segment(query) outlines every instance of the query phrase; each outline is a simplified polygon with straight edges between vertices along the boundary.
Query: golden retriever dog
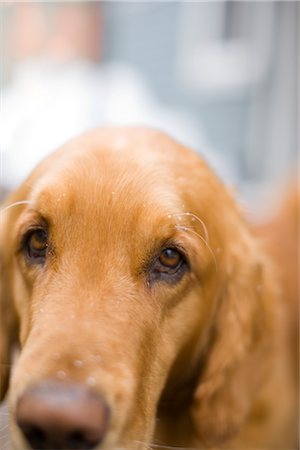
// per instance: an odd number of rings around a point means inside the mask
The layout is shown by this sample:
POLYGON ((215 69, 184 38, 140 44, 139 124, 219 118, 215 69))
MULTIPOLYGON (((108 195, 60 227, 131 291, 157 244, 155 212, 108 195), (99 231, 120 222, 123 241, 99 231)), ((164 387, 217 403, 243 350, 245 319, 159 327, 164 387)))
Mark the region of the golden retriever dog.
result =
POLYGON ((2 209, 0 233, 1 253, 1 318, 0 341, 1 397, 9 390, 10 428, 14 449, 93 449, 118 450, 182 448, 187 449, 296 449, 297 392, 287 328, 288 312, 272 264, 264 254, 226 188, 198 156, 158 131, 134 128, 93 130, 68 143, 41 163, 18 190, 9 196, 2 209), (20 355, 10 374, 12 349, 20 348, 20 355))

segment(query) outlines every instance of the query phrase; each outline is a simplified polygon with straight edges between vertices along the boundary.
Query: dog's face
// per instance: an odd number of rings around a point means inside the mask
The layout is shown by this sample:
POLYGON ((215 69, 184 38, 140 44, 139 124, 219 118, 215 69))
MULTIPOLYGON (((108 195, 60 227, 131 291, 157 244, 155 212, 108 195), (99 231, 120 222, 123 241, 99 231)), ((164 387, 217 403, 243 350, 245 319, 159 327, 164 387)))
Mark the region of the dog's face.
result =
MULTIPOLYGON (((100 419, 105 430, 95 445, 106 449, 125 448, 131 449, 150 442, 153 435, 159 402, 165 392, 176 392, 177 387, 189 381, 192 374, 199 370, 199 358, 206 347, 228 273, 234 270, 235 240, 228 239, 240 220, 225 190, 198 157, 157 132, 142 130, 98 130, 75 140, 43 162, 20 189, 10 198, 2 215, 1 238, 2 265, 5 270, 4 296, 11 305, 5 307, 5 342, 7 349, 16 337, 15 330, 17 326, 21 352, 10 382, 10 401, 12 416, 12 435, 16 449, 27 448, 28 443, 17 424, 21 399, 42 383, 51 383, 63 390, 65 385, 83 386, 97 395, 105 405, 105 419, 100 419)), ((2 348, 3 357, 8 359, 8 350, 2 348)), ((244 252, 248 250, 245 238, 244 252)))

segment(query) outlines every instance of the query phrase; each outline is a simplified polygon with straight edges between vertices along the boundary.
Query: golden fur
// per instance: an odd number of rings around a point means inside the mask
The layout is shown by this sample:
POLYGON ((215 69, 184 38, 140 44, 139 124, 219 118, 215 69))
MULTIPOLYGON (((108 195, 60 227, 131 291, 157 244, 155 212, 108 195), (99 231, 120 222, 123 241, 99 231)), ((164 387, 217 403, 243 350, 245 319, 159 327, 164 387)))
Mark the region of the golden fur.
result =
POLYGON ((11 433, 15 450, 25 450, 27 446, 14 420, 17 399, 28 386, 44 378, 68 379, 87 384, 104 395, 112 410, 110 427, 102 449, 148 449, 151 444, 182 446, 186 448, 265 449, 296 449, 296 388, 286 331, 287 312, 270 262, 264 255, 227 190, 198 156, 159 132, 143 129, 104 129, 90 132, 72 141, 43 161, 20 188, 8 198, 2 211, 0 229, 1 284, 0 289, 1 311, 0 345, 1 395, 5 395, 8 385, 11 416, 11 433), (189 270, 176 282, 148 282, 149 260, 168 242, 176 243, 187 255, 189 270), (50 232, 51 246, 45 267, 29 266, 20 247, 20 241, 26 230, 41 221, 46 222, 50 232), (20 346, 20 357, 9 380, 11 350, 16 343, 20 346))

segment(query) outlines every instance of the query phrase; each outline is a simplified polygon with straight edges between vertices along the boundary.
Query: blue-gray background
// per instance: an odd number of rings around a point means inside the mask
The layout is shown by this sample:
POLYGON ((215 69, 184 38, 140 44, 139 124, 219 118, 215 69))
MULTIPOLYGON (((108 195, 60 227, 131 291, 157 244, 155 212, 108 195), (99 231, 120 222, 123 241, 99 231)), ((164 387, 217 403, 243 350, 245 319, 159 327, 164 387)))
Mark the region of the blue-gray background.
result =
POLYGON ((107 46, 105 53, 105 59, 119 59, 132 63, 142 70, 150 83, 161 99, 171 106, 183 107, 192 112, 204 129, 215 148, 236 165, 242 178, 257 181, 285 176, 295 167, 298 153, 297 138, 299 131, 299 121, 297 105, 299 98, 298 88, 299 74, 299 30, 300 6, 298 2, 151 2, 104 2, 105 29, 107 46), (190 68, 184 66, 184 61, 180 54, 186 50, 181 44, 188 33, 205 42, 239 40, 254 42, 257 49, 265 49, 261 54, 253 55, 253 64, 257 63, 256 58, 264 58, 265 69, 258 79, 245 84, 241 89, 218 92, 205 92, 205 86, 189 86, 188 82, 183 82, 181 74, 190 68), (206 33, 197 33, 206 17, 210 19, 206 33), (197 30, 197 20, 190 20, 195 16, 201 19, 197 30), (219 27, 216 31, 215 22, 218 22, 219 27))

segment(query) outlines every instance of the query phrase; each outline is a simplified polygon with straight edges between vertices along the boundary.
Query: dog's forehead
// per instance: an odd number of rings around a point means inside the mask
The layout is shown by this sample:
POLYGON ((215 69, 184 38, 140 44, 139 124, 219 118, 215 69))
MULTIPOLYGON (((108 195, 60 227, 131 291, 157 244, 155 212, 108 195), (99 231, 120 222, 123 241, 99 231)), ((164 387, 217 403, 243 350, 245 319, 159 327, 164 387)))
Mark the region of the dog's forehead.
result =
POLYGON ((77 213, 102 217, 105 214, 128 214, 133 216, 135 212, 150 209, 152 214, 160 212, 165 215, 169 213, 177 212, 182 209, 180 194, 176 188, 176 178, 173 168, 173 154, 169 148, 166 154, 162 145, 152 148, 149 142, 137 144, 130 139, 121 135, 109 142, 102 142, 97 145, 85 145, 78 143, 75 148, 65 148, 58 157, 50 162, 47 172, 37 180, 31 194, 31 199, 43 216, 54 215, 60 216, 77 213))

